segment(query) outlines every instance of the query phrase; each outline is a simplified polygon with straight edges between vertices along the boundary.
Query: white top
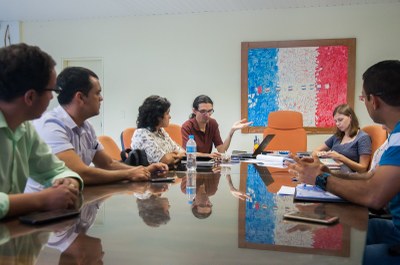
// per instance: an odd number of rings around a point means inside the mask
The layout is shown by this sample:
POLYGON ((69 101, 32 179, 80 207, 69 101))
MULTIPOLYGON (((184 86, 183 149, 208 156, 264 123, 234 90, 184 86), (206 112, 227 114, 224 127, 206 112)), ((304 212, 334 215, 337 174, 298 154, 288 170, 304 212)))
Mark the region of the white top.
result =
POLYGON ((135 130, 132 140, 131 146, 132 150, 136 149, 140 149, 146 151, 147 158, 149 163, 153 163, 160 162, 161 158, 166 154, 174 152, 182 152, 183 150, 177 143, 173 141, 167 132, 162 128, 159 131, 153 132, 145 128, 140 128, 135 130))

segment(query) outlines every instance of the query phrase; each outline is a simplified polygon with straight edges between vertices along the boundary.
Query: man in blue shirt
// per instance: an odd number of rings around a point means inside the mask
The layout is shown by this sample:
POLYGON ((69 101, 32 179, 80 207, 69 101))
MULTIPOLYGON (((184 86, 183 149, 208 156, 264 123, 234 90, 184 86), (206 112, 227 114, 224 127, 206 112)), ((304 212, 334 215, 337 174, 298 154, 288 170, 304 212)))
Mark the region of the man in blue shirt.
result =
POLYGON ((316 185, 349 201, 375 209, 381 209, 389 203, 389 209, 393 217, 393 220, 373 219, 369 221, 367 238, 363 264, 400 264, 400 256, 393 255, 397 248, 400 255, 400 126, 400 60, 390 60, 378 63, 370 67, 363 75, 363 89, 360 98, 364 102, 368 112, 373 121, 384 125, 392 132, 389 137, 387 147, 382 156, 377 169, 369 173, 350 175, 333 173, 321 164, 315 155, 312 160, 302 160, 295 158, 297 163, 289 166, 290 170, 297 171, 301 182, 316 185))
POLYGON ((52 154, 48 146, 42 141, 29 121, 40 117, 53 97, 52 93, 55 89, 56 80, 55 63, 51 57, 37 47, 19 44, 0 49, 0 145, 2 150, 0 157, 0 219, 5 217, 22 215, 31 212, 71 208, 77 205, 79 189, 83 187, 82 182, 78 174, 68 169, 62 161, 52 154), (28 176, 47 188, 37 193, 21 194, 25 186, 28 176))

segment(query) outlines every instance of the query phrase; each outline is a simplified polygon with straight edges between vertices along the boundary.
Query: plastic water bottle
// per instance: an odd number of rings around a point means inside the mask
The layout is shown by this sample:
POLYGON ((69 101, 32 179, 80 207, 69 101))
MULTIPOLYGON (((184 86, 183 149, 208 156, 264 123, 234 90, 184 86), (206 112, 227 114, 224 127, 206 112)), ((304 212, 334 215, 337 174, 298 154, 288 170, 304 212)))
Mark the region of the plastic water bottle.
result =
POLYGON ((194 171, 188 171, 187 173, 186 192, 187 197, 188 201, 188 204, 191 205, 193 204, 193 201, 196 195, 196 172, 194 171))
POLYGON ((190 171, 196 171, 196 152, 197 148, 196 147, 196 143, 193 135, 189 135, 189 139, 186 145, 187 166, 187 170, 190 171))

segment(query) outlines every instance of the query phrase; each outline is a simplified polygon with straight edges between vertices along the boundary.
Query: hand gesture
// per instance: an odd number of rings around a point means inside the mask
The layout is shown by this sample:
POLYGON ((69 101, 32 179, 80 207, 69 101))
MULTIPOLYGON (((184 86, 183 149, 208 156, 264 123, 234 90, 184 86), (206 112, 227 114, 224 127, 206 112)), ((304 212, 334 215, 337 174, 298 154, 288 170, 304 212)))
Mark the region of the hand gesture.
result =
POLYGON ((296 163, 288 164, 289 172, 297 176, 299 181, 303 183, 314 185, 316 176, 327 170, 326 166, 323 165, 318 158, 319 157, 315 154, 314 153, 312 159, 308 158, 304 159, 301 159, 296 156, 293 157, 296 163))
POLYGON ((236 190, 232 190, 230 191, 233 196, 241 200, 250 200, 251 202, 251 197, 247 194, 243 192, 239 191, 235 189, 236 190))
POLYGON ((249 126, 249 125, 253 123, 254 122, 246 122, 246 119, 241 119, 243 120, 237 121, 232 125, 232 126, 231 130, 235 131, 249 126))

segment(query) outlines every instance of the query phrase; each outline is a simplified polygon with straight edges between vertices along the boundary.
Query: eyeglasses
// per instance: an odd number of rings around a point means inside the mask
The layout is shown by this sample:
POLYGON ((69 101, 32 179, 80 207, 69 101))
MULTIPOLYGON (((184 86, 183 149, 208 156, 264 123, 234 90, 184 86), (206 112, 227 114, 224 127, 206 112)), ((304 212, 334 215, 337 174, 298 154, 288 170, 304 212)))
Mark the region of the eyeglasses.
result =
POLYGON ((45 91, 52 91, 58 94, 62 91, 61 87, 55 86, 57 87, 52 88, 48 88, 42 89, 45 91))
POLYGON ((199 110, 197 111, 203 115, 208 114, 210 115, 214 113, 214 110, 212 109, 208 110, 199 110))

